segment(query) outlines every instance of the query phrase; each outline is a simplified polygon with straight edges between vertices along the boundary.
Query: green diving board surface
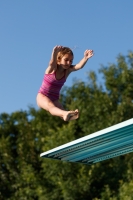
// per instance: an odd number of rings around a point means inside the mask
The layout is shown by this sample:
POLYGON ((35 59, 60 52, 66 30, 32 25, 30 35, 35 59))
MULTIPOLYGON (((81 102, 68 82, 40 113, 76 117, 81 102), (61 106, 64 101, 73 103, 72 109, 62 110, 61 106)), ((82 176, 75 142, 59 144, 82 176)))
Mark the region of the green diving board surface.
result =
POLYGON ((40 154, 40 158, 41 157, 52 159, 55 159, 63 161, 74 162, 91 165, 91 164, 106 160, 115 157, 126 154, 132 152, 133 152, 133 118, 118 124, 112 126, 97 132, 93 133, 89 135, 65 144, 45 152, 40 154))

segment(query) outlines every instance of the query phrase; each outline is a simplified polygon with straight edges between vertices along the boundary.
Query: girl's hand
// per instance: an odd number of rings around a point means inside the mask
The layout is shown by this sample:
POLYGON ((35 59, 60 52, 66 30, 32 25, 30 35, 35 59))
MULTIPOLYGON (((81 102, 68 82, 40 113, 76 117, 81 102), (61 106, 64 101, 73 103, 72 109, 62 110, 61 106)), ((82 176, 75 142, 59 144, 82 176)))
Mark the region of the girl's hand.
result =
POLYGON ((56 54, 64 47, 62 46, 55 46, 53 49, 53 53, 57 53, 56 54))
POLYGON ((52 62, 53 63, 54 61, 54 65, 56 63, 57 59, 57 55, 59 51, 64 47, 62 46, 55 46, 53 49, 50 62, 52 62))
POLYGON ((86 50, 84 53, 84 57, 88 59, 92 57, 94 54, 93 55, 93 50, 86 50))
POLYGON ((51 69, 55 68, 56 65, 57 67, 57 55, 59 51, 62 51, 60 50, 64 47, 62 46, 55 46, 53 49, 51 57, 49 64, 48 70, 47 73, 50 71, 53 71, 51 69), (50 69, 50 70, 49 71, 49 69, 50 69))

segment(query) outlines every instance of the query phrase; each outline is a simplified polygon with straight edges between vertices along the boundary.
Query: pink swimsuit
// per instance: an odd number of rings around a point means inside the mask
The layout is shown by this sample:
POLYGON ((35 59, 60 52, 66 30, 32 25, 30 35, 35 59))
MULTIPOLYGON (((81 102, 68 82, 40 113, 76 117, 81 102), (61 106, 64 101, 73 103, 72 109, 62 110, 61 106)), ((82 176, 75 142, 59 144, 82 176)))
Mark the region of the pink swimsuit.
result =
POLYGON ((51 101, 55 101, 59 99, 59 95, 60 91, 66 80, 65 75, 64 73, 64 75, 61 79, 57 80, 59 79, 56 79, 56 72, 52 73, 54 74, 45 74, 43 80, 42 84, 38 92, 39 93, 40 93, 48 97, 51 101))

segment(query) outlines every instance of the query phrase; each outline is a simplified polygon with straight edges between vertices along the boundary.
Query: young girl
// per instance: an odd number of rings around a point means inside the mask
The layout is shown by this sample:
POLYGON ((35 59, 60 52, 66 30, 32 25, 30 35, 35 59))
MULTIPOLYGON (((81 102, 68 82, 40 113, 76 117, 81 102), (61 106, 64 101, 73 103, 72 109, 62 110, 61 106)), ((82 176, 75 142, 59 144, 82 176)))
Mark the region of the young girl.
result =
POLYGON ((93 50, 87 50, 84 52, 84 56, 82 60, 77 64, 76 65, 72 65, 73 60, 74 56, 72 51, 70 48, 66 47, 59 46, 55 46, 53 49, 50 62, 48 67, 45 72, 44 78, 41 86, 37 95, 37 103, 40 108, 42 108, 47 111, 53 115, 61 117, 64 121, 74 120, 78 118, 79 117, 79 113, 78 109, 77 109, 73 111, 65 111, 63 107, 59 101, 59 95, 60 91, 66 80, 69 74, 74 71, 78 70, 84 67, 84 66, 90 57, 91 58, 93 55, 93 50))

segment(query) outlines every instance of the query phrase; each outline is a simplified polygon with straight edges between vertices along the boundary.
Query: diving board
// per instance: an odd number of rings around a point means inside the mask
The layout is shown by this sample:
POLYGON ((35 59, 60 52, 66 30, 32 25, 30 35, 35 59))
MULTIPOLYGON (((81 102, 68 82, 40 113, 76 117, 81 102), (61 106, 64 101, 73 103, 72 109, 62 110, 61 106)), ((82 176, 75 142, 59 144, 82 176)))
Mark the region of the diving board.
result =
POLYGON ((112 126, 97 132, 93 133, 89 135, 65 144, 40 154, 40 158, 41 157, 52 159, 55 159, 63 161, 74 162, 91 165, 91 164, 106 160, 115 157, 126 154, 132 152, 133 152, 133 118, 128 120, 112 126))

